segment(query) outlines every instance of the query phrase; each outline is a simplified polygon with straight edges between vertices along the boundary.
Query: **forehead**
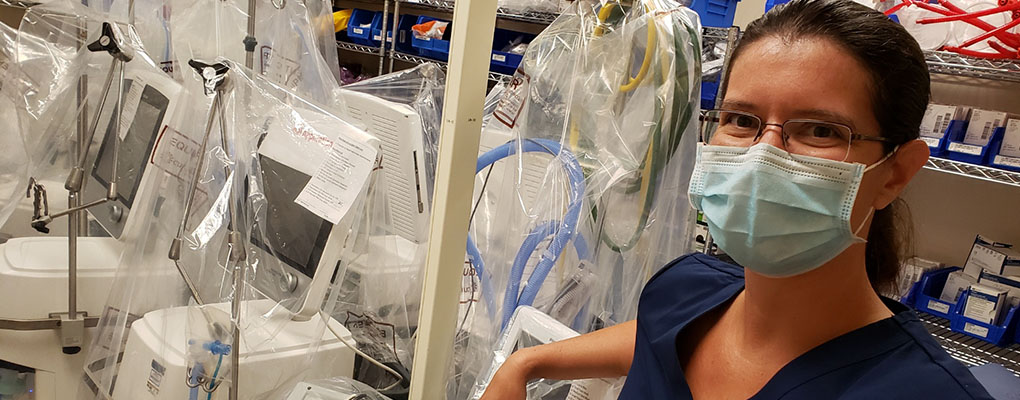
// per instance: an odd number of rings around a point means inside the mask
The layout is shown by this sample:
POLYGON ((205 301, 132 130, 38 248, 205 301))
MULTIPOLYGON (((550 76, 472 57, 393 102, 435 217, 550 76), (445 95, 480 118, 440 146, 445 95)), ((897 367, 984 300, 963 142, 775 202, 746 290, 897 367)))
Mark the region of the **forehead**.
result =
POLYGON ((761 39, 747 46, 732 63, 725 99, 726 103, 738 103, 766 119, 807 117, 797 114, 804 110, 813 110, 846 116, 853 127, 863 128, 867 126, 877 128, 872 109, 872 79, 864 66, 843 47, 833 41, 822 38, 803 38, 791 40, 775 36, 761 39))

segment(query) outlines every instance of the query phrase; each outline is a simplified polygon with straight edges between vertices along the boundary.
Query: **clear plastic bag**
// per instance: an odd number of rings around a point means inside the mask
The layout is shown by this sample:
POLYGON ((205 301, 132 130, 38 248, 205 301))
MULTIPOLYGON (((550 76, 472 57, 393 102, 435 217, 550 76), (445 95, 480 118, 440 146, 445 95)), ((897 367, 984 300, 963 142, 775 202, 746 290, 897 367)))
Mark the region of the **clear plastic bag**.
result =
POLYGON ((663 264, 689 251, 690 236, 686 184, 694 163, 701 68, 700 24, 694 12, 670 1, 651 1, 630 7, 611 2, 577 2, 532 41, 516 74, 506 87, 483 129, 476 187, 467 254, 472 282, 464 287, 480 289, 461 311, 449 397, 464 398, 492 359, 491 349, 510 321, 513 312, 523 306, 533 306, 581 334, 635 318, 641 287, 663 264))
POLYGON ((353 244, 367 211, 366 194, 378 163, 379 140, 336 116, 342 113, 329 105, 313 103, 228 60, 221 59, 190 74, 176 101, 176 108, 152 154, 153 166, 146 171, 137 212, 145 213, 147 226, 129 234, 129 246, 124 256, 96 338, 87 355, 85 380, 79 398, 135 398, 143 394, 157 398, 193 397, 211 391, 214 398, 225 398, 235 371, 240 376, 240 398, 281 398, 303 380, 350 375, 354 356, 338 336, 351 335, 335 320, 322 316, 321 309, 334 272, 348 261, 342 256, 353 244), (241 365, 233 365, 231 358, 239 348, 241 365))

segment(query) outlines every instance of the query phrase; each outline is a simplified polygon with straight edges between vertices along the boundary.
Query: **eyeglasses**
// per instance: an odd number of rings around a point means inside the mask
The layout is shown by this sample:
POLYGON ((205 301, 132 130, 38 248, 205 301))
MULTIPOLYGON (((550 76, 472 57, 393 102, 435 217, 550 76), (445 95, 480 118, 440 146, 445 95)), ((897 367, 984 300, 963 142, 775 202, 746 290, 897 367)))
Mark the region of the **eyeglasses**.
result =
POLYGON ((705 144, 738 147, 750 147, 763 136, 765 126, 781 126, 783 144, 787 152, 794 155, 802 155, 844 161, 848 159, 852 142, 858 140, 885 142, 893 142, 887 138, 853 133, 851 128, 843 124, 809 119, 791 119, 781 124, 765 124, 760 117, 747 112, 724 110, 702 111, 701 119, 701 128, 702 140, 705 144))

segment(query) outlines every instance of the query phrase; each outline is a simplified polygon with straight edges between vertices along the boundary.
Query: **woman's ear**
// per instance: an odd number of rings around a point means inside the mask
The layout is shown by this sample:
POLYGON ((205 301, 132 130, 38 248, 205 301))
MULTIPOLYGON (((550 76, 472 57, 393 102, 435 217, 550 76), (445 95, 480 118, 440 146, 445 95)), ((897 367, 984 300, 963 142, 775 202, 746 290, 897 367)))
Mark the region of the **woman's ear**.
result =
POLYGON ((888 160, 890 173, 889 178, 882 187, 875 199, 873 206, 877 209, 883 209, 895 200, 920 169, 926 164, 930 153, 927 145, 924 141, 915 139, 900 145, 895 154, 888 160))

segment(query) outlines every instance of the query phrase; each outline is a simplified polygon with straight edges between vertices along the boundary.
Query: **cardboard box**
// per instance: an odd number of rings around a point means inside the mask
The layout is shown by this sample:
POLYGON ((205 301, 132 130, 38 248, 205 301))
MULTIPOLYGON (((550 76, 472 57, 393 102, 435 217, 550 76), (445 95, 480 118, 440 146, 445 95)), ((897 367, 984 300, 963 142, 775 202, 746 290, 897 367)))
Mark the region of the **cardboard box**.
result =
POLYGON ((964 316, 971 319, 988 324, 997 325, 1006 301, 1007 291, 988 287, 980 284, 975 284, 970 286, 970 291, 967 297, 963 312, 964 316))
POLYGON ((1000 155, 1012 157, 1020 157, 1020 119, 1009 119, 1007 123, 1003 140, 999 153, 1000 155))
POLYGON ((1007 114, 1002 112, 978 109, 974 109, 971 113, 970 122, 964 138, 963 143, 968 144, 982 146, 986 145, 990 139, 995 129, 1004 126, 1007 114))
POLYGON ((1010 276, 1020 276, 1020 252, 1012 247, 1012 245, 993 241, 984 237, 977 235, 963 270, 969 275, 975 278, 979 278, 982 270, 1001 275, 1010 276))
POLYGON ((963 106, 947 105, 935 104, 933 103, 928 105, 920 126, 920 135, 924 137, 930 137, 939 138, 943 137, 951 120, 966 120, 968 108, 963 106))
POLYGON ((978 279, 965 273, 964 271, 960 270, 949 274, 945 285, 940 295, 939 299, 946 302, 952 303, 956 303, 959 295, 972 285, 978 283, 978 279))

